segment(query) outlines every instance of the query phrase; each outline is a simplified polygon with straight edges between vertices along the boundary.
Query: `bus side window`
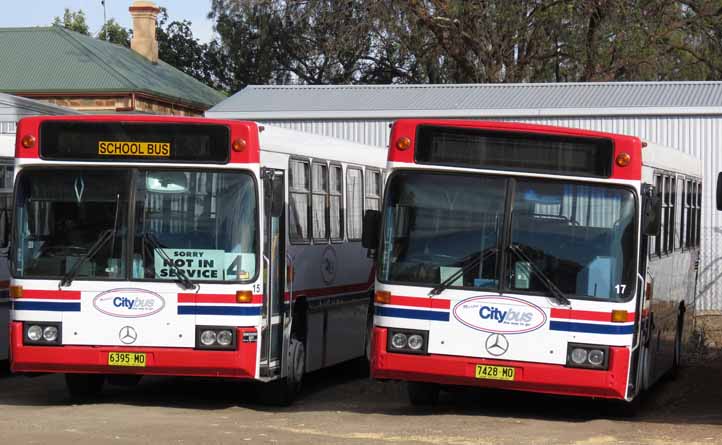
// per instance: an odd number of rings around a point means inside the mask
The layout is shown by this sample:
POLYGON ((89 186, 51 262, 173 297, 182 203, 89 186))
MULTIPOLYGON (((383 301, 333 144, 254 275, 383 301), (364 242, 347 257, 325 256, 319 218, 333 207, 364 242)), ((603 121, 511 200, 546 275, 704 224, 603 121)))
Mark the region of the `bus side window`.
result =
MULTIPOLYGON (((654 253, 657 257, 662 255, 662 242, 664 230, 665 214, 664 206, 664 202, 662 199, 662 210, 660 216, 660 230, 653 240, 654 253)), ((661 175, 655 175, 655 186, 656 192, 661 199, 663 196, 663 181, 661 175)))
POLYGON ((366 191, 365 210, 380 210, 381 186, 381 175, 379 171, 367 169, 366 172, 366 191))
POLYGON ((314 162, 312 165, 312 223, 313 239, 316 241, 324 241, 328 239, 328 214, 327 197, 329 188, 328 179, 328 166, 324 163, 314 162))
POLYGON ((330 236, 332 240, 337 241, 343 240, 343 209, 342 205, 343 189, 343 177, 341 165, 331 164, 329 172, 329 200, 330 218, 329 222, 330 228, 330 236))
POLYGON ((353 240, 357 241, 361 239, 362 232, 363 210, 363 174, 360 168, 354 167, 348 167, 346 173, 347 205, 346 203, 347 213, 347 236, 348 240, 353 240))
POLYGON ((309 230, 310 186, 309 163, 306 161, 294 160, 290 160, 289 177, 289 194, 290 200, 289 211, 289 237, 291 242, 298 243, 308 242, 309 238, 309 230))

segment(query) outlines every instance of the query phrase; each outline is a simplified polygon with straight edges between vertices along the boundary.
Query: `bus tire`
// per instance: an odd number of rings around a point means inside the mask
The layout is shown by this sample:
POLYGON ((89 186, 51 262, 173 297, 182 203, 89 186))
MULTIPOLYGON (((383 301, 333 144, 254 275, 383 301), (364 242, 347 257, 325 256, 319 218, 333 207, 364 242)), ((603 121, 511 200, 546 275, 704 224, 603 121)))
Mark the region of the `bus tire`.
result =
POLYGON ((302 342, 293 337, 290 342, 288 353, 288 359, 285 364, 286 368, 286 377, 277 380, 266 384, 264 390, 265 394, 264 398, 268 404, 280 406, 288 406, 296 399, 301 390, 303 377, 305 370, 305 348, 302 342))
POLYGON ((611 401, 610 406, 609 416, 613 418, 635 418, 640 414, 642 402, 642 394, 640 393, 635 396, 631 401, 621 400, 617 400, 611 401))
POLYGON ((70 395, 73 400, 84 401, 92 398, 98 395, 102 390, 105 380, 105 376, 100 374, 72 374, 70 373, 65 375, 66 386, 70 395))
POLYGON ((407 382, 407 388, 409 399, 412 405, 417 406, 434 406, 438 401, 440 390, 440 388, 438 384, 422 382, 411 382, 407 382))
POLYGON ((678 318, 675 336, 674 348, 673 355, 673 362, 668 374, 671 380, 675 380, 679 375, 682 359, 682 349, 683 316, 681 313, 678 318))
POLYGON ((373 311, 373 305, 369 309, 367 316, 367 321, 365 333, 364 352, 362 356, 355 360, 356 367, 359 377, 366 378, 370 376, 371 357, 372 339, 374 314, 373 311))

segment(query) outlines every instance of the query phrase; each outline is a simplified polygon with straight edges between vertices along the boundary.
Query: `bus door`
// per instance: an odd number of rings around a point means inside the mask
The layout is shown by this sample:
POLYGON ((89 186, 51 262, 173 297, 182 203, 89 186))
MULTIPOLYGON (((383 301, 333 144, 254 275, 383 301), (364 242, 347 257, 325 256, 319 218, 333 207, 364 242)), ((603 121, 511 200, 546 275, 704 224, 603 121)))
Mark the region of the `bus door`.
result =
POLYGON ((284 220, 285 208, 285 186, 284 171, 264 168, 261 173, 263 184, 264 215, 263 242, 264 315, 264 322, 261 335, 261 376, 268 377, 278 375, 281 365, 281 358, 286 348, 289 334, 284 327, 291 324, 285 322, 286 316, 283 309, 283 303, 285 276, 285 224, 284 220))

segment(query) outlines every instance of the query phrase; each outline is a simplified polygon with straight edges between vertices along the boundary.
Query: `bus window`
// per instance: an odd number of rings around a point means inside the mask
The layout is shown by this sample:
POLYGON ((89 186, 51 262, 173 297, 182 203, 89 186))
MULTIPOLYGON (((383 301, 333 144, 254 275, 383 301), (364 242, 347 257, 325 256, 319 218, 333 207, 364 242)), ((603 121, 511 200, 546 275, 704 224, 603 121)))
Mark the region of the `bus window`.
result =
POLYGON ((520 179, 517 184, 512 212, 511 231, 511 244, 524 251, 534 264, 530 265, 517 256, 510 256, 510 288, 517 290, 548 292, 547 288, 539 279, 538 275, 528 273, 531 265, 540 270, 565 294, 612 300, 624 299, 630 296, 636 280, 634 251, 635 247, 635 209, 633 192, 620 187, 559 183, 520 179))
POLYGON ((135 235, 132 278, 139 279, 176 280, 178 276, 178 267, 193 281, 245 281, 255 277, 257 264, 257 210, 255 181, 248 173, 233 171, 226 172, 162 170, 140 170, 135 187, 135 235), (171 259, 176 267, 168 263, 171 259))
POLYGON ((330 187, 329 205, 330 213, 330 235, 332 240, 343 240, 343 211, 342 207, 343 187, 342 167, 339 165, 332 165, 330 167, 329 183, 330 187))
POLYGON ((367 169, 366 172, 366 191, 365 210, 380 210, 381 188, 381 175, 379 171, 367 169))
POLYGON ((307 242, 309 239, 309 226, 310 186, 309 165, 307 161, 291 160, 289 171, 289 193, 290 197, 289 216, 289 236, 291 242, 307 242))
POLYGON ((348 167, 346 175, 347 195, 347 203, 346 207, 348 215, 347 221, 348 227, 348 240, 360 240, 362 232, 363 206, 363 174, 360 168, 352 167, 348 167))
POLYGON ((312 221, 313 239, 319 241, 323 241, 328 239, 328 232, 327 228, 328 214, 327 200, 328 190, 328 168, 326 164, 314 162, 312 165, 312 221))

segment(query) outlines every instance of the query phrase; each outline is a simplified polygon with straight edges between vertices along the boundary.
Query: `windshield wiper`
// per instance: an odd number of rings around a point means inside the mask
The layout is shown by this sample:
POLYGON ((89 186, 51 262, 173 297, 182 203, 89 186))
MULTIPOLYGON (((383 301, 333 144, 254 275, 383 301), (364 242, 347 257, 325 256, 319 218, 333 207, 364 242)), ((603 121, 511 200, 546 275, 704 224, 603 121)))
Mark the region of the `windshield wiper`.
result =
POLYGON ((188 290, 195 289, 198 285, 190 279, 183 270, 183 269, 176 265, 174 261, 171 259, 152 232, 144 232, 141 239, 157 251, 166 264, 174 270, 177 280, 175 280, 183 289, 188 290))
POLYGON ((514 244, 510 244, 508 249, 517 255, 520 259, 528 264, 530 268, 537 276, 544 286, 548 289, 551 294, 560 304, 570 306, 571 302, 564 294, 547 276, 542 270, 538 268, 534 262, 528 257, 518 245, 514 244))
POLYGON ((80 269, 83 263, 97 254, 98 251, 111 239, 115 236, 115 229, 107 229, 102 231, 99 237, 89 249, 73 266, 62 278, 59 284, 59 287, 65 287, 70 285, 80 269))
POLYGON ((467 272, 497 252, 497 248, 491 248, 473 254, 468 257, 475 256, 472 260, 448 277, 442 282, 431 290, 427 296, 432 297, 440 294, 460 277, 467 272))

